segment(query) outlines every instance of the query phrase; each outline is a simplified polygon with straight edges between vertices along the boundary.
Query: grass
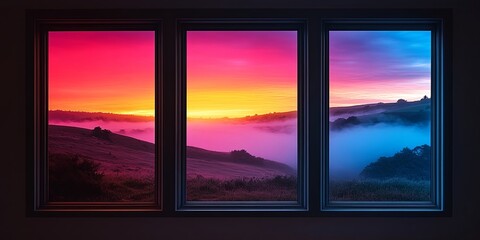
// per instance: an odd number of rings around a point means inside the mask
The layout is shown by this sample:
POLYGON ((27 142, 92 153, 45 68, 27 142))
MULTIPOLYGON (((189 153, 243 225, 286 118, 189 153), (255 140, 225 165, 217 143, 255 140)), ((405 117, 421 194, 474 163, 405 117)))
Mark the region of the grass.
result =
POLYGON ((90 194, 74 195, 74 196, 57 191, 52 191, 55 193, 50 195, 50 201, 84 202, 129 202, 133 201, 138 202, 150 202, 154 201, 154 184, 153 180, 141 179, 137 179, 129 177, 117 176, 119 177, 112 177, 105 177, 98 184, 99 191, 90 194))
POLYGON ((150 202, 154 201, 154 183, 153 179, 140 179, 129 177, 119 176, 117 177, 106 178, 101 188, 103 189, 102 193, 99 197, 99 201, 121 201, 128 202, 132 201, 139 202, 150 202))
POLYGON ((331 201, 430 201, 430 181, 426 180, 410 180, 402 178, 390 178, 392 179, 381 180, 367 179, 361 180, 339 181, 330 181, 329 197, 331 201))
POLYGON ((154 181, 153 176, 150 178, 136 178, 133 176, 119 174, 115 175, 106 175, 99 171, 101 165, 81 155, 61 154, 55 154, 49 153, 49 200, 56 202, 128 202, 132 201, 141 202, 152 202, 154 199, 154 181))
POLYGON ((200 175, 196 177, 187 179, 187 200, 190 201, 295 201, 297 198, 297 185, 296 178, 291 176, 278 176, 270 178, 249 178, 225 180, 210 178, 205 178, 200 175))

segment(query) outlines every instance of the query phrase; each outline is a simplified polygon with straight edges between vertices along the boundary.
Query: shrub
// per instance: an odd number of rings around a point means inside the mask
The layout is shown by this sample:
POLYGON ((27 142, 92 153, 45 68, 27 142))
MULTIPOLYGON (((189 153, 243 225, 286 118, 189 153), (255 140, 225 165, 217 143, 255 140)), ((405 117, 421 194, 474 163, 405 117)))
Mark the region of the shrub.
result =
POLYGON ((418 146, 413 149, 405 148, 391 157, 382 157, 365 167, 360 174, 361 177, 366 178, 378 179, 399 178, 403 178, 411 180, 429 180, 430 178, 431 147, 427 145, 421 145, 423 146, 418 146))
POLYGON ((252 155, 245 150, 243 149, 241 150, 234 150, 230 152, 230 156, 233 161, 250 162, 261 161, 266 159, 252 155))
POLYGON ((60 154, 49 154, 49 196, 51 201, 86 201, 99 198, 102 194, 103 173, 99 173, 99 164, 78 155, 60 154))
POLYGON ((93 136, 98 138, 106 140, 110 140, 111 131, 106 129, 101 130, 103 129, 102 128, 98 126, 94 128, 92 132, 93 136))
POLYGON ((332 122, 331 121, 330 128, 333 130, 340 130, 344 128, 350 127, 361 124, 361 121, 355 116, 351 116, 346 119, 344 118, 339 118, 332 122))

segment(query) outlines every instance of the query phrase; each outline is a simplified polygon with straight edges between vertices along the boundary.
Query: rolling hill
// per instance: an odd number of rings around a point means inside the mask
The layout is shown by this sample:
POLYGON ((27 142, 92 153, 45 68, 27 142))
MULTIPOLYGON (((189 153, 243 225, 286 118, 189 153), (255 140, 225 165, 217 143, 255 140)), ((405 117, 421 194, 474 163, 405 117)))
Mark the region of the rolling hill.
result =
POLYGON ((119 173, 133 175, 137 177, 140 175, 153 176, 154 172, 155 145, 150 143, 133 138, 112 133, 109 140, 103 139, 93 136, 92 130, 88 129, 54 125, 49 125, 48 132, 48 149, 49 153, 79 155, 100 164, 100 171, 107 175, 119 173))
POLYGON ((245 178, 258 178, 279 176, 295 176, 296 174, 292 168, 284 164, 277 162, 256 157, 243 150, 229 152, 216 152, 194 147, 187 147, 187 173, 189 178, 196 177, 199 175, 208 178, 228 179, 245 178))
POLYGON ((330 109, 330 128, 333 130, 342 130, 342 129, 358 125, 372 125, 380 123, 393 124, 413 125, 416 124, 426 124, 430 120, 431 110, 431 102, 429 98, 425 98, 419 101, 407 102, 401 99, 395 103, 381 103, 360 105, 344 107, 335 107, 330 109))
POLYGON ((377 103, 356 105, 352 106, 338 107, 331 107, 329 111, 331 117, 336 118, 343 117, 369 115, 384 112, 409 111, 421 109, 431 105, 431 100, 428 98, 424 98, 417 101, 408 102, 404 100, 400 99, 396 102, 392 103, 377 103))
MULTIPOLYGON (((49 125, 48 132, 48 149, 49 153, 71 154, 73 155, 77 154, 94 161, 100 164, 100 169, 105 175, 114 174, 128 174, 136 177, 143 176, 153 176, 154 170, 155 144, 139 140, 129 137, 112 133, 109 134, 109 139, 104 139, 94 136, 90 129, 54 125, 49 125)), ((244 151, 218 152, 187 146, 188 177, 195 177, 199 175, 206 177, 223 179, 246 178, 257 177, 255 178, 270 177, 279 175, 286 176, 295 175, 295 171, 287 165, 273 161, 253 156, 244 151)))

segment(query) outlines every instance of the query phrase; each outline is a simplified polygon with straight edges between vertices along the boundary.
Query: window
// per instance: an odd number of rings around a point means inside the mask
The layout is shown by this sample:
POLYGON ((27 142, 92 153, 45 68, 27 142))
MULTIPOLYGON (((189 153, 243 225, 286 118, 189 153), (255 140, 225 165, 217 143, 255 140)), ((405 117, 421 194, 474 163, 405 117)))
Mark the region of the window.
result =
POLYGON ((48 202, 124 202, 153 202, 155 198, 155 123, 155 31, 48 31, 48 140, 48 202))
POLYGON ((241 209, 246 208, 288 210, 293 208, 302 209, 305 200, 304 193, 305 174, 303 169, 305 160, 300 139, 304 134, 302 130, 303 109, 298 107, 299 97, 303 95, 304 74, 299 66, 303 66, 303 23, 248 23, 237 21, 229 24, 209 23, 197 23, 184 21, 179 30, 182 37, 180 52, 183 65, 180 73, 184 87, 180 95, 185 114, 179 117, 185 121, 184 142, 179 146, 182 154, 180 166, 182 173, 179 177, 178 194, 178 208, 183 210, 194 209, 241 209))
POLYGON ((31 214, 97 214, 171 216, 301 216, 404 215, 441 216, 449 213, 451 189, 449 135, 451 129, 448 87, 450 83, 449 13, 441 11, 421 11, 410 14, 400 11, 343 12, 320 10, 303 11, 247 10, 224 11, 153 10, 133 12, 103 12, 38 11, 29 13, 28 86, 28 197, 31 214))
POLYGON ((44 61, 39 62, 38 69, 44 73, 38 80, 35 87, 42 98, 37 99, 37 131, 41 133, 37 155, 42 160, 37 162, 39 176, 37 202, 37 209, 103 210, 114 206, 119 209, 139 208, 159 208, 159 164, 158 160, 156 102, 157 70, 156 43, 157 27, 139 25, 130 30, 132 26, 111 24, 100 28, 96 25, 62 26, 50 23, 41 33, 39 53, 44 61))
POLYGON ((442 163, 441 150, 437 144, 432 144, 432 136, 442 136, 442 131, 431 131, 441 124, 441 100, 436 95, 441 86, 440 76, 436 73, 435 58, 440 56, 436 46, 439 38, 434 25, 424 24, 375 24, 369 26, 359 23, 338 23, 327 25, 324 33, 328 58, 324 62, 327 66, 326 76, 329 86, 329 111, 328 158, 325 162, 324 183, 324 210, 366 210, 370 208, 396 210, 414 209, 435 210, 442 209, 441 194, 441 167, 442 163))

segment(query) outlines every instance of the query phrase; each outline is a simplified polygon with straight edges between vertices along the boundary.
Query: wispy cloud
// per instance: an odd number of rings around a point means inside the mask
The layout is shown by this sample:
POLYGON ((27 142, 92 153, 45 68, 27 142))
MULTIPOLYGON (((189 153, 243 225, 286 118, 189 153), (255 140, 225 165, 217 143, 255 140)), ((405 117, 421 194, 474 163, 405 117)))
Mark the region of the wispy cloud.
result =
POLYGON ((411 98, 408 100, 416 100, 425 95, 430 96, 431 46, 431 37, 429 31, 331 31, 329 40, 330 100, 330 106, 337 106, 385 101, 394 101, 400 98, 411 98))

